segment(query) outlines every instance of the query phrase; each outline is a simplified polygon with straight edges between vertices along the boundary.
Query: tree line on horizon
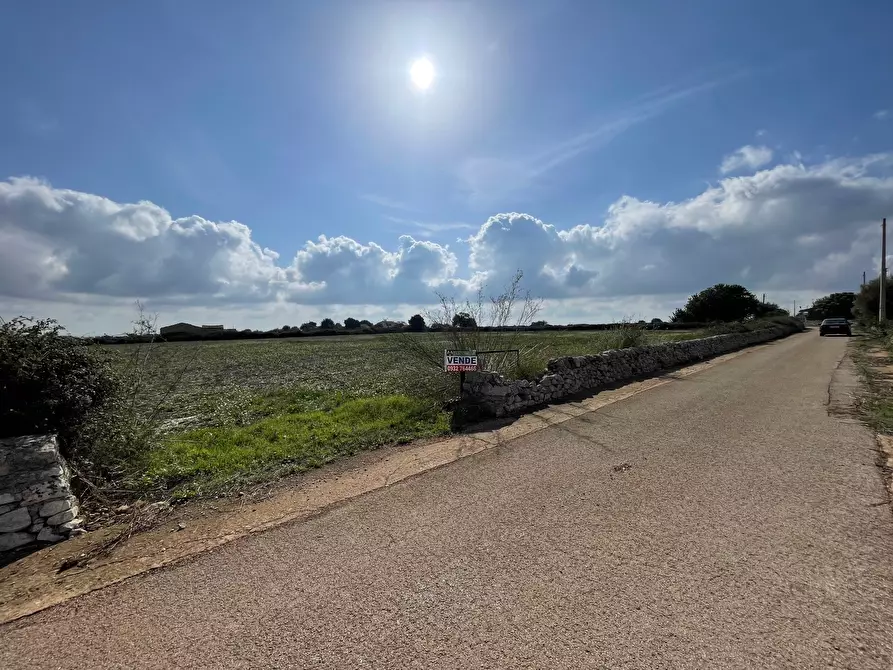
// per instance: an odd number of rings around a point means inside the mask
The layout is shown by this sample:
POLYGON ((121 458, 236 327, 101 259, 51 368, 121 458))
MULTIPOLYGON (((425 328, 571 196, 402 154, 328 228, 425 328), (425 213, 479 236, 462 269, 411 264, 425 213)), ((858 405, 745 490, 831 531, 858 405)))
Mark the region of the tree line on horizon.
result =
MULTIPOLYGON (((649 322, 641 320, 634 325, 658 329, 691 329, 718 323, 791 315, 789 311, 772 302, 763 302, 752 292, 742 285, 719 283, 690 296, 684 305, 673 312, 667 321, 656 317, 649 322)), ((342 324, 327 316, 319 322, 307 321, 298 326, 287 325, 266 331, 246 329, 225 331, 198 337, 192 336, 171 337, 165 338, 170 340, 263 338, 336 335, 341 334, 372 334, 483 329, 469 311, 458 311, 449 319, 450 323, 428 322, 422 314, 414 314, 406 322, 386 320, 374 324, 367 319, 345 318, 342 324)), ((878 279, 864 285, 858 294, 851 292, 837 292, 816 300, 810 307, 802 311, 808 320, 817 320, 834 317, 859 318, 864 321, 876 320, 879 298, 878 279)), ((528 323, 523 329, 540 330, 599 330, 608 329, 617 324, 604 323, 553 325, 542 319, 528 323)), ((104 343, 125 343, 133 340, 133 336, 106 336, 89 339, 104 343)), ((888 279, 887 303, 888 314, 893 314, 893 279, 888 279)))

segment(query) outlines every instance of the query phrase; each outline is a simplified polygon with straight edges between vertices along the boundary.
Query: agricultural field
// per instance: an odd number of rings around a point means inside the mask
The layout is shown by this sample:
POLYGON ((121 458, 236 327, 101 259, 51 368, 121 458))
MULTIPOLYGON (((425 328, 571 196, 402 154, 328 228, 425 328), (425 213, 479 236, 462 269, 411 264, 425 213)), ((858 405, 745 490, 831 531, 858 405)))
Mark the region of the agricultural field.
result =
MULTIPOLYGON (((144 485, 190 496, 242 481, 304 470, 356 451, 449 432, 449 416, 443 409, 443 401, 458 388, 456 377, 444 375, 409 355, 406 338, 437 338, 434 334, 382 335, 105 346, 119 364, 137 366, 141 377, 138 403, 163 429, 163 443, 146 458, 143 479, 144 485)), ((522 369, 540 371, 550 357, 595 353, 617 346, 616 334, 608 331, 517 333, 515 344, 522 352, 522 369)), ((651 343, 695 338, 698 332, 645 332, 640 334, 651 343)), ((440 342, 428 339, 435 352, 440 342)))

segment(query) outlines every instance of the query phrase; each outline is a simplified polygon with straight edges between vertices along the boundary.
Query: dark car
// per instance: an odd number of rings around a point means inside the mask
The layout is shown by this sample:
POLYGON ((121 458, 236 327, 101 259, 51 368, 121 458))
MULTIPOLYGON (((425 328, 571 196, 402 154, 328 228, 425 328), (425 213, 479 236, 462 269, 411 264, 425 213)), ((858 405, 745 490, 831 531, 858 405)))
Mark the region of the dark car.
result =
POLYGON ((845 318, 830 318, 822 321, 820 325, 820 336, 834 334, 852 336, 850 323, 845 318))

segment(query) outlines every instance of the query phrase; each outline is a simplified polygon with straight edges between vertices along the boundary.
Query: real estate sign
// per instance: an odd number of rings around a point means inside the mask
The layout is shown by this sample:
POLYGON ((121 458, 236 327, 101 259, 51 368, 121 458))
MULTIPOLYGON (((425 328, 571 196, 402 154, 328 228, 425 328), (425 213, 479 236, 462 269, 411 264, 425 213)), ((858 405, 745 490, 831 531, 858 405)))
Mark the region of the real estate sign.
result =
POLYGON ((444 350, 444 370, 449 373, 458 372, 472 372, 477 370, 478 366, 478 357, 475 351, 462 351, 444 350))

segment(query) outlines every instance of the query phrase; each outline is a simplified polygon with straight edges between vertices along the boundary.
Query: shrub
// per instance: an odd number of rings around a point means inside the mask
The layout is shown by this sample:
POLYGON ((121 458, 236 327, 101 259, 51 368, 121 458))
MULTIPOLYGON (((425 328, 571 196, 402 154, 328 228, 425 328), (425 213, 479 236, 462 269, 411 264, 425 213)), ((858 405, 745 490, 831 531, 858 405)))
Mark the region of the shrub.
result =
POLYGON ((192 356, 185 360, 161 355, 157 326, 157 315, 147 315, 139 300, 136 304, 138 314, 132 334, 138 343, 124 351, 117 351, 109 354, 114 390, 107 403, 92 414, 73 446, 73 455, 94 478, 105 483, 121 480, 139 470, 148 454, 161 441, 164 431, 163 408, 180 385, 198 350, 192 348, 192 356))
POLYGON ((137 303, 139 314, 131 340, 135 343, 124 350, 110 351, 68 335, 56 321, 19 317, 0 323, 0 438, 39 433, 56 433, 59 437, 61 450, 75 465, 80 475, 89 474, 92 482, 109 488, 138 471, 151 448, 157 445, 163 432, 162 408, 181 381, 191 362, 156 361, 158 342, 155 317, 146 317, 141 304, 137 303))
POLYGON ((0 438, 39 433, 57 433, 61 440, 63 451, 69 453, 87 422, 110 401, 116 391, 116 383, 108 362, 98 354, 98 350, 64 334, 64 329, 54 320, 18 317, 0 323, 0 438))
POLYGON ((444 398, 455 392, 456 382, 454 376, 443 373, 443 353, 445 349, 460 351, 499 352, 479 355, 480 368, 513 376, 527 372, 518 370, 520 360, 530 365, 529 360, 537 360, 536 352, 529 346, 524 347, 520 335, 534 320, 541 307, 541 300, 533 298, 530 293, 521 289, 522 272, 518 271, 500 294, 485 298, 483 285, 478 288, 476 300, 458 304, 454 299, 438 293, 439 306, 425 315, 430 327, 425 334, 404 334, 399 347, 413 374, 417 376, 420 369, 428 372, 421 378, 419 391, 444 398))
POLYGON ((629 348, 643 346, 647 343, 647 334, 642 326, 635 324, 628 320, 624 320, 610 329, 601 336, 603 344, 604 350, 629 348))

